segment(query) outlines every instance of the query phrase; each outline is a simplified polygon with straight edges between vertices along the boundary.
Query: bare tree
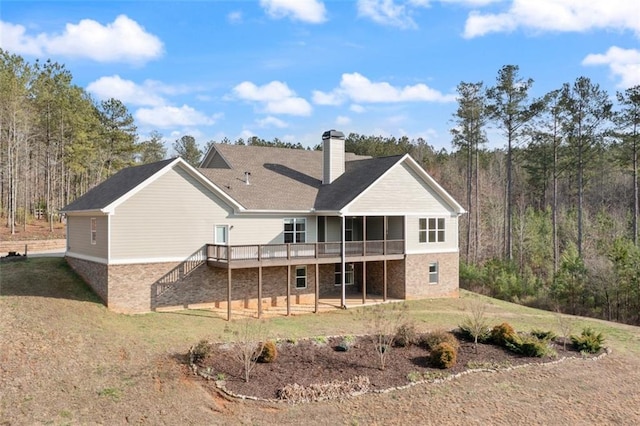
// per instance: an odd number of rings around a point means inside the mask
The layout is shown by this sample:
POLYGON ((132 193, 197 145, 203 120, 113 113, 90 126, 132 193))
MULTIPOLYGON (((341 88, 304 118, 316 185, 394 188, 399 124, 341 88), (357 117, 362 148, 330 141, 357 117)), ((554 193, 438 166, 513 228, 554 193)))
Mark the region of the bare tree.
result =
POLYGON ((242 372, 245 382, 249 382, 251 372, 255 366, 266 342, 266 327, 263 321, 251 319, 233 322, 227 331, 231 334, 232 359, 240 364, 242 372))
POLYGON ((487 335, 490 330, 486 314, 486 304, 477 298, 468 303, 468 308, 470 313, 465 319, 461 327, 462 328, 469 333, 474 340, 474 349, 477 355, 477 346, 480 338, 487 335))
POLYGON ((371 333, 375 339, 375 350, 378 357, 380 370, 384 370, 386 366, 386 361, 389 354, 391 352, 398 328, 406 321, 408 305, 404 304, 399 304, 395 303, 388 305, 376 305, 370 308, 365 308, 362 313, 362 319, 368 327, 370 327, 371 333))

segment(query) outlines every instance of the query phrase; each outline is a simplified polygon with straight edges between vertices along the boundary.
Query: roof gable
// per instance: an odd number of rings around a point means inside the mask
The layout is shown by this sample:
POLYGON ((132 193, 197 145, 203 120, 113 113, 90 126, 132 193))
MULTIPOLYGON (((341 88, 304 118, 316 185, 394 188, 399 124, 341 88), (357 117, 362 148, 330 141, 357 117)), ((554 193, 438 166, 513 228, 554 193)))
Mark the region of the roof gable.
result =
POLYGON ((340 210, 343 208, 369 187, 394 165, 403 158, 400 156, 390 156, 351 161, 347 162, 345 166, 345 173, 329 185, 325 185, 320 188, 314 206, 315 210, 321 211, 326 210, 340 210))
POLYGON ((61 211, 67 213, 85 211, 100 211, 104 213, 109 213, 133 195, 174 167, 181 167, 205 185, 205 187, 221 197, 227 204, 236 209, 241 211, 245 209, 194 168, 179 157, 173 159, 165 160, 145 165, 126 168, 122 170, 65 207, 61 211))
POLYGON ((173 158, 149 164, 125 168, 121 170, 74 201, 63 208, 60 212, 85 211, 92 211, 101 210, 114 202, 176 160, 177 159, 173 158))

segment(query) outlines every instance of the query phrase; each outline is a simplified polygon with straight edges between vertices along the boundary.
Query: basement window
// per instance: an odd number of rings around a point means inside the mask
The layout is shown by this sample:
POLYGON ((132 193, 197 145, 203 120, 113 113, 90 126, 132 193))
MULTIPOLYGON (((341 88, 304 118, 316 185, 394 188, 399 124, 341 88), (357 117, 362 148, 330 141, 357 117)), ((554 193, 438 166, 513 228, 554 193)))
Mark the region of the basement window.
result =
MULTIPOLYGON (((345 285, 354 285, 354 263, 345 263, 345 285)), ((340 262, 335 265, 335 285, 342 285, 342 268, 340 262)))
POLYGON ((303 289, 307 288, 307 270, 306 266, 296 266, 295 271, 295 285, 296 289, 303 289))
POLYGON ((433 262, 429 263, 429 284, 437 284, 438 282, 438 274, 439 270, 437 262, 433 262))

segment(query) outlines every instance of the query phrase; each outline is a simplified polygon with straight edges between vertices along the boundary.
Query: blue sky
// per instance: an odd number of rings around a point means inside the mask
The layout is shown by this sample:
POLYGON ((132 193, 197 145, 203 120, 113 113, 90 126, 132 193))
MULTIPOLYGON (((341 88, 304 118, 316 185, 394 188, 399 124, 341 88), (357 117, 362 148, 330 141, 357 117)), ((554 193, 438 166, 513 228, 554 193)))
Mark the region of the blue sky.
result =
MULTIPOLYGON (((493 85, 498 71, 505 64, 519 65, 522 77, 535 79, 531 95, 539 96, 581 76, 589 77, 614 96, 616 91, 640 84, 640 2, 631 0, 393 0, 129 1, 56 1, 2 0, 0 7, 0 47, 30 61, 50 59, 65 64, 74 76, 74 83, 88 90, 97 100, 116 97, 125 103, 134 117, 142 140, 153 130, 162 133, 171 155, 171 142, 188 133, 202 146, 208 141, 253 136, 315 146, 324 130, 335 129, 369 135, 421 137, 434 147, 451 149, 449 130, 456 107, 455 86, 462 81, 493 85)), ((492 146, 503 146, 498 132, 489 132, 492 146)))

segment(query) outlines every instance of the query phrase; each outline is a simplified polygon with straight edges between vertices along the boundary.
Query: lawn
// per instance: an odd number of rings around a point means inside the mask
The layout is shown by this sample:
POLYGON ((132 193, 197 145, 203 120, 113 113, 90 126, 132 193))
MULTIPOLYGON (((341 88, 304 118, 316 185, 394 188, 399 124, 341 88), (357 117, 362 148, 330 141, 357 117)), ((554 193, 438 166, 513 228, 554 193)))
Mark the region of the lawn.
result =
MULTIPOLYGON (((640 424, 640 328, 584 318, 570 318, 574 333, 589 325, 604 333, 614 353, 598 361, 572 360, 550 366, 525 368, 494 373, 478 373, 436 385, 425 384, 386 394, 355 397, 341 402, 289 405, 228 399, 211 389, 211 385, 190 375, 184 364, 184 356, 191 345, 202 339, 219 340, 223 335, 227 321, 206 310, 179 311, 129 316, 110 313, 86 285, 70 270, 61 258, 34 258, 21 262, 0 264, 0 424, 113 424, 136 423, 159 424, 296 424, 303 422, 321 424, 455 423, 472 422, 495 423, 640 424)), ((557 329, 557 318, 555 314, 462 292, 461 299, 422 300, 409 302, 410 314, 421 330, 453 329, 465 318, 470 299, 481 298, 487 305, 491 324, 508 321, 518 330, 557 329)), ((323 313, 266 319, 266 324, 271 338, 294 338, 368 333, 368 324, 362 321, 357 308, 323 313)))

